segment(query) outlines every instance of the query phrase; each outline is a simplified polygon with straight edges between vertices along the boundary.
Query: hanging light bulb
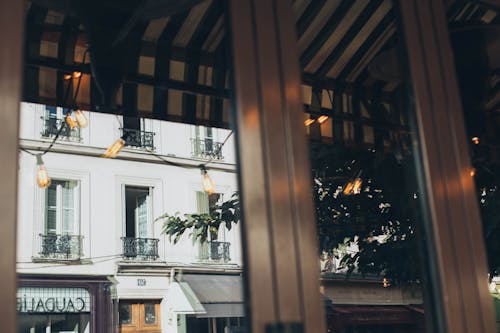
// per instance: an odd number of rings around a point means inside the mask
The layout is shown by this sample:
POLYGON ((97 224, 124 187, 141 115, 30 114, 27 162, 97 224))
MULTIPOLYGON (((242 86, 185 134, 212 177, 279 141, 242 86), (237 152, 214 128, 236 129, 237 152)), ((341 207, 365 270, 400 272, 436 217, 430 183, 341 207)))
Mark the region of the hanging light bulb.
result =
POLYGON ((388 279, 387 278, 383 278, 383 287, 386 288, 390 287, 391 285, 388 279))
POLYGON ((321 124, 328 120, 329 118, 328 116, 324 115, 323 115, 319 117, 318 118, 317 120, 319 124, 321 124))
POLYGON ((349 181, 345 186, 343 192, 344 195, 350 195, 352 193, 353 187, 353 182, 349 181))
POLYGON ((51 180, 45 167, 42 158, 42 154, 36 154, 37 166, 37 182, 39 187, 44 188, 49 186, 51 182, 51 180))
POLYGON ((70 80, 72 77, 72 75, 70 74, 66 74, 63 76, 64 80, 70 80))
POLYGON ((82 76, 82 72, 78 71, 74 71, 73 73, 73 77, 76 78, 80 78, 82 76))
POLYGON ((112 158, 116 157, 123 147, 125 143, 125 140, 122 138, 120 138, 114 142, 110 147, 108 147, 106 151, 102 156, 106 158, 112 158))
POLYGON ((470 176, 473 177, 474 177, 476 173, 476 169, 475 168, 471 168, 470 171, 470 176))
POLYGON ((355 194, 359 194, 361 192, 362 180, 362 179, 358 177, 354 181, 352 192, 355 194))
POLYGON ((479 137, 476 136, 471 139, 474 144, 477 145, 481 142, 480 141, 479 137))
POLYGON ((310 119, 306 119, 304 122, 305 126, 309 126, 315 122, 315 119, 309 118, 310 119))
POLYGON ((84 128, 88 126, 88 121, 84 114, 81 110, 76 110, 75 113, 76 121, 78 125, 80 128, 84 128))
POLYGON ((211 194, 215 193, 215 185, 214 183, 208 174, 205 168, 203 166, 201 170, 202 176, 202 183, 204 190, 206 193, 211 194))
POLYGON ((65 120, 68 126, 72 129, 78 126, 77 122, 69 115, 71 114, 67 114, 65 118, 65 120))

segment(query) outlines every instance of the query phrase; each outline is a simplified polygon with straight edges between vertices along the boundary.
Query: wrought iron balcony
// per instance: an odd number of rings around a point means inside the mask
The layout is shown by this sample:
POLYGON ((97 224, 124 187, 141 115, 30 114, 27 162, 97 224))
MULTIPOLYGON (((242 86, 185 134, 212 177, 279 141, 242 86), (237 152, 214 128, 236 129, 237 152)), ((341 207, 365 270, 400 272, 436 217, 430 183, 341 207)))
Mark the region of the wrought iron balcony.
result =
POLYGON ((200 244, 199 253, 199 259, 203 261, 220 262, 230 262, 230 242, 211 241, 209 242, 200 244))
POLYGON ((191 144, 192 149, 191 153, 192 157, 208 159, 219 160, 223 160, 223 157, 221 149, 222 147, 222 143, 216 142, 212 139, 205 139, 193 138, 191 140, 192 146, 191 144))
POLYGON ((135 129, 124 128, 120 128, 121 132, 122 132, 122 136, 125 141, 125 145, 127 146, 140 148, 144 148, 148 149, 153 150, 155 149, 154 144, 154 137, 155 133, 153 132, 143 131, 135 129))
POLYGON ((76 260, 80 259, 82 252, 82 241, 83 237, 78 235, 69 235, 47 234, 39 234, 40 245, 39 258, 42 259, 71 260, 76 260))
MULTIPOLYGON (((43 137, 52 138, 56 136, 59 130, 61 125, 64 123, 64 119, 61 119, 53 117, 42 117, 42 129, 41 134, 43 137)), ((68 126, 64 124, 64 127, 59 135, 59 139, 77 142, 81 141, 81 137, 80 128, 76 127, 72 129, 68 126)))
POLYGON ((155 260, 159 257, 158 252, 158 239, 146 238, 122 237, 123 245, 123 256, 125 259, 138 260, 155 260))

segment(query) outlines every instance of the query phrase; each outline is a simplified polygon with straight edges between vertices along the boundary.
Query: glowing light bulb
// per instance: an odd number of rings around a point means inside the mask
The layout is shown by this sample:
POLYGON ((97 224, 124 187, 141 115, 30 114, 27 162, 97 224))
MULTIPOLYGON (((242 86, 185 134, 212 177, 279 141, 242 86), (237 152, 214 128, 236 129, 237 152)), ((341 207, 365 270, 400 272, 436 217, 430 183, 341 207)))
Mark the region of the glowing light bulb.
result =
POLYGON ((65 119, 66 122, 71 129, 72 129, 78 126, 77 122, 68 114, 65 119))
POLYGON ((37 183, 39 187, 44 188, 49 186, 51 182, 51 180, 45 167, 42 158, 42 154, 38 154, 36 155, 37 163, 37 183))
POLYGON ((359 194, 361 192, 362 180, 362 179, 358 177, 354 180, 353 189, 354 190, 352 190, 354 194, 359 194))
POLYGON ((82 76, 82 72, 78 71, 74 71, 76 72, 73 72, 73 77, 76 78, 80 78, 82 76))
POLYGON ((349 181, 345 186, 343 192, 344 195, 350 195, 352 193, 353 187, 353 182, 349 181))
POLYGON ((84 128, 88 126, 88 121, 84 114, 81 110, 76 110, 75 113, 76 121, 78 125, 80 128, 84 128))
POLYGON ((383 287, 386 288, 391 286, 391 285, 388 279, 387 278, 383 278, 383 287))
POLYGON ((116 157, 123 147, 125 143, 125 139, 124 141, 123 138, 120 138, 114 142, 110 147, 108 147, 106 151, 102 156, 106 158, 112 158, 116 157))
POLYGON ((309 118, 311 119, 306 119, 304 122, 305 126, 309 126, 315 122, 315 119, 309 118))
POLYGON ((72 75, 70 74, 66 74, 63 76, 64 80, 70 80, 72 77, 72 75))
POLYGON ((329 118, 328 116, 324 115, 321 116, 317 119, 319 124, 321 124, 328 120, 329 118))
POLYGON ((215 185, 205 169, 202 169, 201 174, 202 172, 202 184, 205 192, 209 194, 211 194, 215 193, 215 185))
POLYGON ((471 168, 470 171, 470 176, 473 177, 474 177, 476 173, 476 169, 475 168, 471 168))
POLYGON ((474 137, 471 139, 474 144, 477 145, 480 143, 480 139, 478 137, 474 137))

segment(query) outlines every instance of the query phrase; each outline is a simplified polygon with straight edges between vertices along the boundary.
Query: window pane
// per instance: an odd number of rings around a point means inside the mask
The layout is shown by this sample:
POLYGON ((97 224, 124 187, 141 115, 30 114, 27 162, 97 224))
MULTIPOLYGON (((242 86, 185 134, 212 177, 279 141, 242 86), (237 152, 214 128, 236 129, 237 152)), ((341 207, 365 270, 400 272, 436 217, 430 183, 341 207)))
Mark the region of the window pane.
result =
POLYGON ((488 6, 479 4, 458 2, 449 8, 448 14, 450 35, 457 77, 461 98, 467 136, 467 145, 461 148, 468 151, 472 162, 470 176, 474 178, 476 195, 481 215, 489 273, 489 288, 495 308, 497 325, 500 329, 500 190, 500 78, 500 55, 498 47, 500 43, 500 36, 497 28, 500 12, 488 6))
POLYGON ((422 253, 422 241, 425 237, 423 222, 425 218, 422 187, 418 181, 421 170, 417 128, 402 123, 400 114, 412 119, 411 93, 400 69, 405 62, 397 57, 404 43, 397 29, 397 11, 393 1, 340 1, 328 0, 321 3, 311 2, 304 12, 297 13, 298 43, 304 83, 312 86, 312 97, 305 106, 313 181, 313 191, 318 235, 321 278, 319 282, 323 297, 329 332, 426 332, 424 315, 433 310, 424 303, 426 286, 422 281, 428 281, 422 253), (331 100, 326 106, 324 100, 331 100))
POLYGON ((131 308, 132 308, 131 304, 125 303, 120 303, 119 306, 119 323, 122 324, 131 324, 132 322, 132 312, 131 308))
POLYGON ((145 323, 146 324, 155 324, 156 322, 156 312, 155 303, 144 303, 145 323))

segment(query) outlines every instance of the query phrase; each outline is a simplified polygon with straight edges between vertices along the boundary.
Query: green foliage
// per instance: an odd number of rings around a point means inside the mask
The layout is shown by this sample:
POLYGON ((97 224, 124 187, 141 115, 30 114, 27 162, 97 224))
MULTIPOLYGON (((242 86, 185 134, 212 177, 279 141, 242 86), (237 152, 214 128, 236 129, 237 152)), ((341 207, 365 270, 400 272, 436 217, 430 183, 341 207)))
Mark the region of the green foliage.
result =
POLYGON ((217 204, 210 208, 208 214, 186 214, 182 215, 178 212, 173 215, 166 213, 157 218, 156 221, 163 221, 162 233, 169 235, 169 240, 175 244, 179 241, 183 234, 189 232, 188 237, 192 239, 193 243, 197 241, 203 243, 212 240, 217 240, 219 228, 224 224, 227 230, 231 230, 232 226, 240 221, 240 211, 238 194, 234 193, 230 200, 217 204))
POLYGON ((314 183, 314 194, 320 252, 326 252, 340 259, 341 268, 346 268, 348 273, 374 274, 387 276, 396 282, 412 282, 421 280, 419 268, 417 240, 418 226, 421 221, 417 188, 416 183, 410 180, 416 179, 413 160, 410 154, 394 155, 372 150, 360 149, 356 150, 332 146, 327 147, 323 146, 312 152, 312 159, 314 183), (346 184, 353 181, 357 176, 363 180, 360 193, 343 193, 346 184), (354 244, 356 250, 342 251, 348 244, 354 244))

